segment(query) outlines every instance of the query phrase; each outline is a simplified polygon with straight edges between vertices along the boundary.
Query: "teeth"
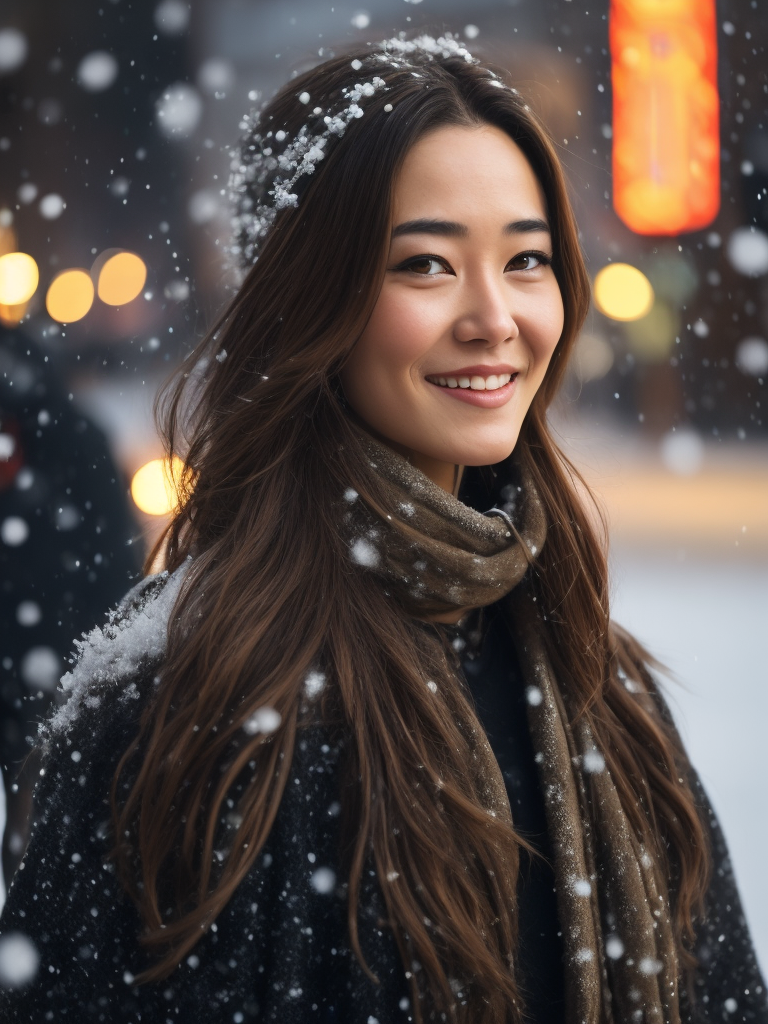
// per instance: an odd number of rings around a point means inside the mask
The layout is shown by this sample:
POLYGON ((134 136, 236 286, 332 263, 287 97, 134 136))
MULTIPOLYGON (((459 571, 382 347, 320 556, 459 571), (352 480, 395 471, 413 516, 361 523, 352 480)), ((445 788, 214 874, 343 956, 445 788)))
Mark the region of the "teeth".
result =
POLYGON ((476 374, 470 378, 465 376, 459 377, 439 377, 431 378, 432 382, 444 387, 468 389, 479 391, 487 390, 491 391, 496 390, 506 385, 512 378, 512 374, 489 375, 486 379, 476 374))

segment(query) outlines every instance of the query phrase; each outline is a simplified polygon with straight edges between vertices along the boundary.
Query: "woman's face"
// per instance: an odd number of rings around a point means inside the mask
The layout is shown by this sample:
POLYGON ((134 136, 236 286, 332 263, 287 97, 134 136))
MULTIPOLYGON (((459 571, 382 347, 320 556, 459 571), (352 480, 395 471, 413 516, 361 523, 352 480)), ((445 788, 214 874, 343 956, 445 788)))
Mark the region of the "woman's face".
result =
POLYGON ((486 127, 442 127, 420 140, 409 152, 395 185, 392 228, 385 280, 371 318, 340 375, 347 402, 369 428, 445 488, 452 489, 455 466, 495 464, 507 457, 515 446, 523 419, 542 381, 563 327, 563 301, 550 263, 552 250, 544 195, 537 178, 518 146, 501 129, 486 127))

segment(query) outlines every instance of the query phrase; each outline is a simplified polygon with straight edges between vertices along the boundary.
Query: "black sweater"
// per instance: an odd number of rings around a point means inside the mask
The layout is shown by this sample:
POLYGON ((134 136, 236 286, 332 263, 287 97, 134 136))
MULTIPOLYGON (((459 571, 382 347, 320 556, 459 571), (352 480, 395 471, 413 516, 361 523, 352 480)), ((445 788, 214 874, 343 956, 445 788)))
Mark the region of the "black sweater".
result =
POLYGON ((521 977, 525 986, 526 1005, 532 1020, 539 1024, 563 1024, 565 1017, 563 945, 558 921, 554 873, 550 866, 552 855, 548 839, 544 800, 539 784, 533 746, 527 724, 525 685, 516 660, 514 645, 502 618, 492 608, 484 611, 466 629, 456 630, 456 641, 461 647, 463 671, 480 719, 503 774, 516 830, 537 850, 540 856, 530 856, 522 850, 518 890, 519 962, 521 977))
MULTIPOLYGON (((301 734, 288 784, 268 845, 211 930, 167 981, 137 989, 132 979, 147 963, 137 941, 141 923, 103 858, 108 848, 108 788, 120 753, 131 739, 154 674, 150 665, 100 692, 97 706, 84 706, 67 733, 55 733, 38 797, 42 812, 24 862, 13 883, 0 925, 0 1022, 91 1021, 130 1024, 204 1020, 209 1024, 270 1020, 282 1024, 404 1024, 411 1019, 408 983, 391 935, 382 927, 383 901, 374 872, 365 872, 361 894, 360 937, 366 960, 382 981, 378 988, 367 979, 348 947, 345 887, 338 868, 339 751, 318 728, 301 734), (35 977, 24 986, 10 988, 6 965, 31 942, 40 960, 35 977)), ((715 861, 706 923, 699 927, 698 1009, 687 1020, 701 1024, 719 1021, 768 1023, 766 998, 720 831, 702 793, 701 799, 711 824, 715 861)), ((513 814, 521 829, 547 853, 533 754, 525 726, 519 677, 510 658, 511 645, 502 625, 493 621, 477 657, 464 657, 467 677, 507 782, 513 814)), ((520 874, 521 958, 532 1021, 562 1021, 560 953, 550 874, 545 862, 536 857, 520 874)))

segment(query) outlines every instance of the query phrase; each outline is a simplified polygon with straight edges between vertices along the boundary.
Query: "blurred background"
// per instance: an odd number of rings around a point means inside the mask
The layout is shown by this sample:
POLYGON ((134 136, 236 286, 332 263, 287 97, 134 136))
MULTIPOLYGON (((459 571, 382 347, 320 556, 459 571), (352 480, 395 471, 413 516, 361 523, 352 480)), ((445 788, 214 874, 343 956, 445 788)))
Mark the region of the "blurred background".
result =
POLYGON ((546 123, 565 162, 596 299, 554 419, 561 442, 599 495, 610 521, 615 614, 674 672, 669 696, 693 757, 725 826, 759 954, 768 967, 768 883, 765 873, 768 685, 764 638, 768 625, 768 433, 764 413, 768 349, 768 6, 753 0, 285 0, 77 0, 4 0, 0 24, 0 493, 2 761, 8 778, 9 818, 4 854, 7 871, 23 846, 28 786, 11 789, 40 709, 50 700, 75 636, 92 626, 134 580, 168 504, 151 410, 156 388, 195 344, 236 284, 226 256, 230 238, 226 180, 241 117, 291 76, 336 51, 403 31, 453 32, 505 68, 546 123))

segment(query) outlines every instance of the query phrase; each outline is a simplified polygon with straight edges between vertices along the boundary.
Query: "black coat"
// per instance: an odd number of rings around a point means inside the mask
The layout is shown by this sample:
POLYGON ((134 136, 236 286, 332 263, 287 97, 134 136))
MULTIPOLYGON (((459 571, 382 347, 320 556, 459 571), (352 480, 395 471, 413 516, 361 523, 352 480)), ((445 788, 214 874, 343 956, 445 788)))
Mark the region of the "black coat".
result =
MULTIPOLYGON (((361 895, 360 940, 366 960, 382 982, 378 987, 367 978, 351 952, 347 936, 345 887, 338 868, 339 763, 342 752, 318 727, 301 732, 285 794, 269 842, 217 922, 167 981, 137 989, 132 979, 147 963, 137 939, 141 922, 104 859, 109 843, 108 789, 119 757, 135 733, 140 712, 152 689, 155 664, 135 649, 139 640, 151 653, 165 621, 158 609, 131 638, 114 626, 115 645, 128 644, 128 654, 110 658, 109 643, 98 642, 90 670, 83 671, 70 700, 71 715, 53 733, 37 799, 42 812, 21 869, 15 878, 0 926, 0 983, 8 984, 5 952, 31 940, 39 957, 37 973, 27 984, 0 990, 0 1021, 104 1021, 113 1024, 204 1020, 209 1024, 257 1020, 301 1024, 314 1021, 353 1024, 397 1024, 411 1020, 408 982, 391 934, 381 926, 383 902, 373 871, 365 871, 361 895)), ((708 922, 700 927, 697 1010, 688 1019, 699 1024, 719 1021, 768 1023, 765 994, 743 917, 721 833, 710 811, 716 868, 708 898, 708 922)))
POLYGON ((27 532, 25 539, 13 544, 0 541, 0 763, 11 782, 30 749, 27 737, 36 733, 36 722, 51 700, 71 649, 72 638, 93 627, 141 572, 140 551, 131 542, 138 530, 129 510, 126 482, 114 461, 103 433, 80 411, 62 386, 61 373, 23 329, 0 330, 0 433, 11 439, 13 450, 9 459, 0 459, 0 522, 19 521, 27 532))

